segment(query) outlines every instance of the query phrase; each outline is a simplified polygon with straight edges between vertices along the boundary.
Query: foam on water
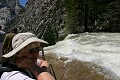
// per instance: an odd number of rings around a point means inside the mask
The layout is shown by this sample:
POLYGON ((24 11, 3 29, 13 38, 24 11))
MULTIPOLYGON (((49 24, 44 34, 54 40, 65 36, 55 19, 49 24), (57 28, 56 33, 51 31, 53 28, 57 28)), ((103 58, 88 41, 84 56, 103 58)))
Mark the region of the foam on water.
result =
POLYGON ((44 49, 48 52, 56 53, 59 58, 64 57, 66 57, 70 59, 77 59, 83 61, 89 62, 93 62, 98 65, 102 66, 107 69, 111 71, 116 74, 116 75, 120 77, 120 33, 83 33, 79 34, 72 34, 66 37, 65 40, 61 41, 60 41, 53 46, 47 47, 44 49))

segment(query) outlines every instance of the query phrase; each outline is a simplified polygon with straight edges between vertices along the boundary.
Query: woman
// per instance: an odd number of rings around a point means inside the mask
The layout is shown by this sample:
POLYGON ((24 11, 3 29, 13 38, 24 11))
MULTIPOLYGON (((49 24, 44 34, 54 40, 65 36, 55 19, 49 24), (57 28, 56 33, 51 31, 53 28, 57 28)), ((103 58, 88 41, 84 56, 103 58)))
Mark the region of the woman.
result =
POLYGON ((14 36, 12 40, 12 44, 13 50, 10 52, 2 56, 4 60, 2 61, 3 65, 3 67, 8 67, 12 69, 12 71, 3 72, 3 74, 1 76, 1 80, 37 80, 35 79, 40 80, 55 80, 53 76, 49 73, 47 71, 48 64, 47 61, 41 61, 41 64, 40 61, 38 59, 39 55, 39 51, 47 44, 48 44, 47 42, 37 38, 34 34, 30 33, 26 32, 28 33, 20 33, 14 36))

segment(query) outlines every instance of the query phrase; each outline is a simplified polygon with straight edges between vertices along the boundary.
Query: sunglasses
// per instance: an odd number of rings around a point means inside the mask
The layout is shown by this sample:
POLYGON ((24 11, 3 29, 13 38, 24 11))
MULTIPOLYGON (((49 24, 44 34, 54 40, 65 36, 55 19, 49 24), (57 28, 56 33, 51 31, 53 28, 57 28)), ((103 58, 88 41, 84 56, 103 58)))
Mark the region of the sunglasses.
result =
POLYGON ((35 52, 41 51, 43 49, 40 47, 36 47, 38 48, 33 48, 29 50, 30 53, 34 53, 35 52))

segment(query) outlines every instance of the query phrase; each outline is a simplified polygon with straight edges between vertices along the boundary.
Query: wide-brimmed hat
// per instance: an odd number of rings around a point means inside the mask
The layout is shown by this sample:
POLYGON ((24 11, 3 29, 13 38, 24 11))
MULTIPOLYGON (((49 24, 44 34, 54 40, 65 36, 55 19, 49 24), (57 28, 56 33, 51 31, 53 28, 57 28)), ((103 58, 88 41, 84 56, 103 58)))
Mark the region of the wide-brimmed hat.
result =
POLYGON ((28 32, 25 33, 20 33, 15 35, 12 40, 12 44, 13 50, 10 52, 2 56, 3 57, 8 58, 14 55, 15 54, 23 48, 29 44, 33 42, 40 42, 42 44, 47 44, 49 43, 36 37, 37 36, 32 33, 28 32))

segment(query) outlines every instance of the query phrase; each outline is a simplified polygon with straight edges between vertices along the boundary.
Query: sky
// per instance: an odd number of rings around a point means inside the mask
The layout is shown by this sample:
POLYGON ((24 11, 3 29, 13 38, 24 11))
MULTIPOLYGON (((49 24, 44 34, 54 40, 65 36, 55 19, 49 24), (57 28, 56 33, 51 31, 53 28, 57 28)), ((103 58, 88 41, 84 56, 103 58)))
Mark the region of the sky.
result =
POLYGON ((24 6, 25 6, 25 3, 29 0, 19 0, 21 5, 24 6))

